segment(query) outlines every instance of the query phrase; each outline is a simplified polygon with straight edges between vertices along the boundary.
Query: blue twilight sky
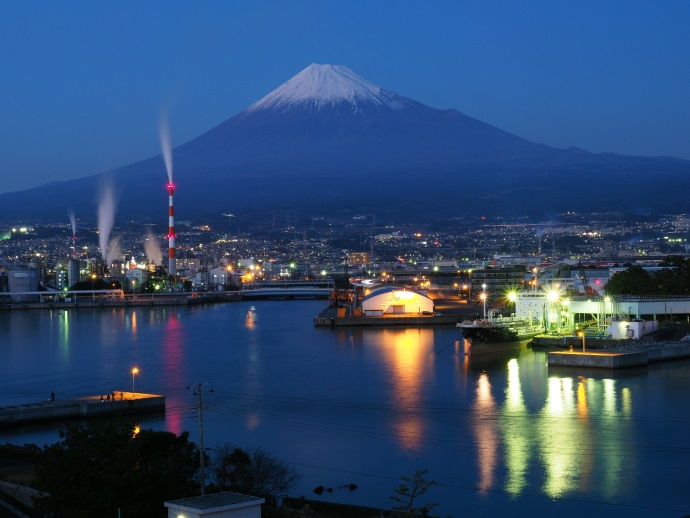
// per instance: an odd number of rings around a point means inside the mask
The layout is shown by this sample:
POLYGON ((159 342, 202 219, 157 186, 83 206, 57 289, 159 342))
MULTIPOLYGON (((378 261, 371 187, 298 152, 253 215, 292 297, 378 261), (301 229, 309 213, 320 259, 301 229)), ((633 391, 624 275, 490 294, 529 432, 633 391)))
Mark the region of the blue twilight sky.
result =
POLYGON ((690 2, 685 0, 655 2, 631 0, 610 1, 454 0, 429 2, 397 0, 192 1, 160 0, 80 1, 0 0, 0 193, 97 173, 160 154, 158 127, 162 110, 167 111, 174 146, 188 141, 247 107, 313 62, 345 65, 371 82, 436 108, 453 108, 524 138, 557 147, 577 146, 593 152, 690 157, 690 2))

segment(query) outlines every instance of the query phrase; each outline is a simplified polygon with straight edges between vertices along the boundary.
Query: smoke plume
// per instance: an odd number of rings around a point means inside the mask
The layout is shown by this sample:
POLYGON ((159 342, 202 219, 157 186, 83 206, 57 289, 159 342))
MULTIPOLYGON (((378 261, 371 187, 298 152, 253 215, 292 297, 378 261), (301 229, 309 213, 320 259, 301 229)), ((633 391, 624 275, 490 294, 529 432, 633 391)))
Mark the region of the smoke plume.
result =
POLYGON ((162 266, 163 257, 163 253, 160 244, 150 228, 147 228, 144 243, 144 247, 147 259, 154 264, 158 266, 162 266))
POLYGON ((70 210, 68 213, 68 216, 70 220, 72 229, 72 236, 76 236, 76 217, 73 211, 70 210))
POLYGON ((115 209, 115 200, 112 188, 108 183, 101 185, 100 201, 98 208, 98 218, 99 244, 102 258, 106 261, 106 253, 111 231, 114 225, 115 209))
POLYGON ((112 265, 114 260, 119 259, 123 257, 121 246, 121 236, 119 235, 114 237, 109 243, 106 255, 106 263, 109 267, 112 265))
POLYGON ((168 123, 166 114, 162 114, 160 122, 159 131, 160 138, 163 158, 165 163, 169 183, 173 183, 173 171, 172 150, 171 141, 168 123))

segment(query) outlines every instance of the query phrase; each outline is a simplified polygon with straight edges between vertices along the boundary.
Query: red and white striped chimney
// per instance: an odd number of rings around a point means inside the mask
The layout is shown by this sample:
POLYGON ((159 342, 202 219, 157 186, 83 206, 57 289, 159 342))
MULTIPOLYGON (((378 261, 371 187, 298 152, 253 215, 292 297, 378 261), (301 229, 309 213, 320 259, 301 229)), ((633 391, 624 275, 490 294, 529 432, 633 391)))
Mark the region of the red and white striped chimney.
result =
POLYGON ((174 194, 174 185, 172 182, 168 184, 169 196, 169 230, 168 234, 169 248, 169 263, 168 274, 174 279, 176 275, 176 248, 175 239, 174 216, 173 196, 174 194))

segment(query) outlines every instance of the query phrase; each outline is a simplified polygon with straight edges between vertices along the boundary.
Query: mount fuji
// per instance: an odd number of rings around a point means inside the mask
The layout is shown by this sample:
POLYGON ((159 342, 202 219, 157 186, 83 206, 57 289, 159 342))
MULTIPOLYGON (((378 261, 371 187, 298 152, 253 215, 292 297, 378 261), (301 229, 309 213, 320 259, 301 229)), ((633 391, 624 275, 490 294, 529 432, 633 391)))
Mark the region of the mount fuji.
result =
MULTIPOLYGON (((690 182, 690 161, 667 157, 634 157, 608 153, 594 154, 577 148, 559 149, 526 140, 451 109, 438 110, 371 83, 344 66, 312 64, 263 98, 209 131, 173 150, 176 189, 175 206, 178 217, 231 212, 300 208, 316 211, 348 208, 386 209, 431 214, 477 211, 515 214, 573 210, 620 210, 639 207, 668 209, 685 204, 684 193, 690 182)), ((106 177, 119 192, 118 214, 128 218, 167 215, 166 174, 162 157, 157 156, 104 173, 0 195, 0 217, 11 218, 37 216, 63 219, 68 208, 84 215, 95 213, 98 184, 106 177)))

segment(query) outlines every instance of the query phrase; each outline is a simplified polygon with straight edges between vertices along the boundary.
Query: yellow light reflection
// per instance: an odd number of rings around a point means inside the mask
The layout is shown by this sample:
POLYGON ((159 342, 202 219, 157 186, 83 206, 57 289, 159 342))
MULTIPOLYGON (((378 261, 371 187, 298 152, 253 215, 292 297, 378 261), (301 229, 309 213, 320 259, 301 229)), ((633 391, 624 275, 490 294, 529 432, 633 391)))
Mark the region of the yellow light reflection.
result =
POLYGON ((632 397, 629 388, 626 387, 621 390, 622 407, 622 411, 623 415, 628 416, 632 415, 632 397))
POLYGON ((382 342, 385 346, 388 356, 388 362, 391 366, 393 371, 394 389, 399 412, 398 421, 395 425, 399 442, 402 448, 410 450, 418 450, 421 446, 422 436, 424 432, 424 422, 419 414, 422 404, 421 391, 422 383, 425 378, 425 371, 429 369, 433 363, 434 356, 427 353, 433 349, 433 331, 428 329, 402 329, 400 330, 383 330, 382 335, 382 342))
POLYGON ((135 310, 131 315, 131 323, 130 328, 131 326, 131 331, 134 335, 137 331, 137 313, 135 310))
POLYGON ((584 378, 580 378, 577 387, 577 413, 580 418, 586 419, 588 415, 587 396, 585 382, 584 378))
POLYGON ((249 310, 246 315, 245 320, 245 327, 250 330, 254 330, 255 328, 255 316, 254 312, 255 311, 249 310))
POLYGON ((498 460, 498 451, 500 440, 497 428, 496 411, 496 405, 491 393, 491 387, 487 373, 482 371, 477 381, 476 388, 474 429, 477 445, 477 459, 479 470, 478 489, 484 493, 492 489, 494 482, 494 475, 498 460))
POLYGON ((609 379, 603 380, 604 390, 604 412, 608 415, 615 415, 616 411, 616 401, 615 380, 609 379))

